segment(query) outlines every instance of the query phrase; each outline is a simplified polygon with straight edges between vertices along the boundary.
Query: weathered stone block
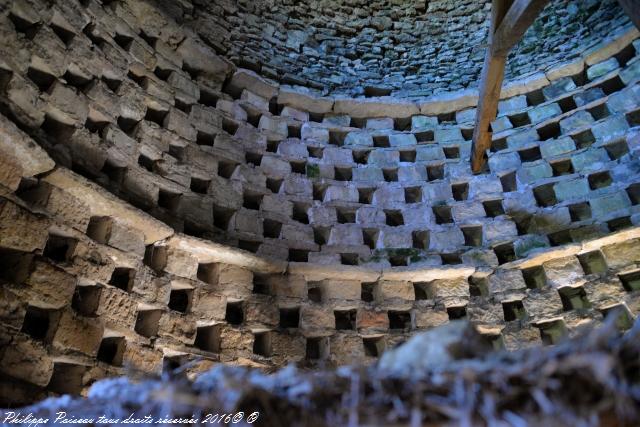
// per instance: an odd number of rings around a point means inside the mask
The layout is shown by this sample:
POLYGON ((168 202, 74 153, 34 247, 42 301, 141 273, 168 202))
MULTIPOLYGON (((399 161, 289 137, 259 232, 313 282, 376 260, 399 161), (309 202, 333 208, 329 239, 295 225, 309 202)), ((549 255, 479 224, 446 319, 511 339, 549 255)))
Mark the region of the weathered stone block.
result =
POLYGON ((174 132, 183 138, 187 140, 195 142, 197 138, 197 134, 196 129, 192 127, 187 114, 175 108, 171 108, 165 117, 162 125, 167 129, 174 132))
POLYGON ((589 80, 593 80, 599 77, 601 77, 613 71, 619 67, 619 63, 615 57, 613 57, 599 63, 593 65, 587 68, 587 77, 589 80))
POLYGON ((357 329, 362 333, 370 333, 383 332, 389 330, 389 320, 387 312, 377 309, 365 309, 367 308, 357 310, 357 316, 356 321, 357 329))
POLYGON ((412 117, 411 126, 413 131, 421 129, 432 129, 438 126, 438 121, 437 117, 431 117, 418 115, 412 117))
POLYGON ((575 142, 569 137, 560 137, 562 138, 548 140, 541 143, 540 148, 541 153, 544 158, 554 157, 554 156, 563 154, 568 153, 576 149, 575 142))
POLYGON ((416 147, 416 161, 420 162, 423 161, 441 160, 445 158, 444 151, 440 145, 432 144, 420 146, 416 147))
POLYGON ((328 307, 312 305, 302 306, 300 313, 300 328, 302 333, 306 336, 321 336, 329 334, 335 331, 335 320, 333 310, 328 307))
POLYGON ((601 169, 604 163, 608 162, 609 158, 606 152, 603 148, 591 148, 583 152, 572 155, 571 160, 573 167, 576 172, 601 169))
POLYGON ((415 301, 415 294, 412 282, 383 280, 378 282, 377 293, 375 300, 384 303, 392 302, 397 300, 406 301, 415 301))
POLYGON ((435 231, 435 230, 430 233, 430 242, 429 249, 440 252, 456 251, 459 247, 464 245, 465 240, 462 231, 457 227, 449 227, 443 230, 435 231))
POLYGON ((576 256, 569 256, 567 257, 559 258, 545 262, 543 265, 548 284, 554 288, 558 288, 578 283, 584 280, 584 272, 576 256))
POLYGON ((417 144, 416 137, 412 134, 390 134, 389 137, 389 142, 391 147, 395 147, 412 146, 417 144))
POLYGON ((367 119, 366 126, 367 129, 378 129, 382 130, 389 129, 394 129, 394 123, 392 118, 373 118, 371 119, 367 119))
POLYGON ((48 235, 47 230, 50 222, 41 217, 37 216, 14 204, 5 200, 0 200, 0 247, 30 252, 44 248, 48 235), (25 230, 30 230, 26 234, 25 230))
MULTIPOLYGON (((0 371, 9 376, 42 387, 46 387, 50 380, 53 373, 54 364, 47 351, 41 343, 33 341, 22 335, 17 335, 11 341, 11 345, 3 345, 4 349, 0 351, 0 371)), ((3 338, 0 342, 4 342, 3 338)))
POLYGON ((589 125, 593 123, 594 119, 588 111, 584 110, 581 110, 559 121, 561 132, 566 134, 573 130, 579 129, 589 125))
POLYGON ((159 324, 158 333, 159 337, 168 338, 177 342, 189 345, 194 344, 196 336, 196 321, 190 316, 171 311, 167 311, 161 315, 159 324))
POLYGON ((117 288, 104 286, 100 294, 100 298, 96 314, 102 317, 107 323, 108 327, 113 328, 120 326, 128 330, 133 328, 136 322, 137 306, 137 302, 127 293, 117 288))
POLYGON ((532 109, 528 112, 529 117, 532 124, 536 124, 541 122, 552 117, 561 115, 562 111, 558 103, 549 104, 538 106, 532 109))
POLYGON ((361 286, 359 281, 351 280, 340 280, 328 279, 323 281, 323 295, 326 300, 347 301, 348 300, 359 301, 361 297, 361 286))
POLYGON ((589 201, 592 213, 592 217, 600 220, 609 219, 614 216, 617 211, 627 208, 631 205, 630 201, 626 192, 617 192, 614 193, 592 198, 589 201))
POLYGON ((554 192, 558 201, 561 202, 572 199, 585 197, 590 191, 588 180, 584 178, 580 178, 578 179, 574 179, 559 181, 554 186, 554 192))
POLYGON ((606 119, 595 124, 591 129, 594 136, 597 140, 606 141, 610 141, 625 135, 629 127, 629 126, 623 115, 617 114, 606 118, 606 119))
POLYGON ((453 141, 461 141, 465 139, 462 136, 461 130, 458 128, 454 128, 444 129, 440 128, 435 130, 434 135, 434 140, 439 143, 453 141))
POLYGON ((53 346, 61 350, 74 350, 92 356, 96 355, 102 339, 104 327, 101 321, 91 318, 84 318, 77 316, 69 310, 65 310, 61 315, 57 328, 53 337, 53 346))
POLYGON ((489 276, 488 281, 490 294, 499 294, 514 291, 521 291, 527 288, 525 281, 520 270, 515 269, 513 270, 498 270, 489 276))
POLYGON ((42 261, 37 261, 33 263, 31 272, 26 282, 29 286, 32 293, 31 299, 33 303, 41 302, 54 307, 62 307, 70 303, 76 286, 76 278, 63 270, 42 261))
POLYGON ((511 98, 505 99, 500 101, 498 105, 498 111, 500 115, 508 114, 508 113, 524 109, 527 107, 527 100, 525 95, 519 95, 511 98))

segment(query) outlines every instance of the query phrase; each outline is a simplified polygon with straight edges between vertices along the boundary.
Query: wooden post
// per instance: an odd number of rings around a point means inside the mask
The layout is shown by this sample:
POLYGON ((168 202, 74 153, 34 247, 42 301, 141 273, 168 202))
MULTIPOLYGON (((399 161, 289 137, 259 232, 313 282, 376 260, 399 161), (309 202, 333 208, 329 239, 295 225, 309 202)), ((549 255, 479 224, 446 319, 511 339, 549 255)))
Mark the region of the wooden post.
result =
POLYGON ((492 7, 491 25, 489 31, 489 47, 486 52, 480 83, 479 101, 476 116, 476 122, 472 139, 471 168, 474 173, 480 173, 486 161, 486 150, 490 148, 492 139, 491 123, 496 117, 501 88, 504 76, 504 69, 507 55, 495 56, 490 47, 493 42, 495 32, 511 5, 512 0, 493 0, 492 7))
POLYGON ((491 27, 489 33, 489 46, 487 50, 480 82, 479 100, 473 137, 471 161, 471 168, 474 173, 480 173, 486 162, 486 151, 491 148, 492 137, 491 122, 495 120, 503 81, 506 58, 510 50, 520 39, 542 10, 549 0, 493 0, 492 7, 491 27))

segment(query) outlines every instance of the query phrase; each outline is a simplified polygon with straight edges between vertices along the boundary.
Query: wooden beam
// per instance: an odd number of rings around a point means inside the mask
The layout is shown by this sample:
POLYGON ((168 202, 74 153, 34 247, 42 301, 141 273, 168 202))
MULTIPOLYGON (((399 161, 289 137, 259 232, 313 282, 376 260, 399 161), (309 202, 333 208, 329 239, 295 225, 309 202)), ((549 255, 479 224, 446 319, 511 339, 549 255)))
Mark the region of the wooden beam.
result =
POLYGON ((621 6, 626 13, 637 28, 640 30, 640 0, 618 0, 621 6))
MULTIPOLYGON (((486 151, 491 147, 492 135, 490 127, 491 123, 496 117, 501 88, 504 75, 504 69, 506 61, 506 55, 494 55, 490 47, 486 51, 480 85, 479 102, 477 107, 476 120, 472 141, 471 168, 474 173, 481 172, 486 162, 486 151)), ((493 0, 492 7, 491 25, 489 31, 489 47, 493 42, 495 33, 510 7, 513 0, 493 0)))
POLYGON ((494 55, 507 55, 509 51, 522 37, 526 31, 531 25, 539 14, 550 0, 515 0, 502 20, 495 32, 493 41, 491 44, 491 49, 494 55))
POLYGON ((484 66, 481 79, 481 87, 479 95, 479 103, 476 115, 476 125, 473 132, 472 147, 471 168, 474 173, 480 173, 486 162, 486 151, 491 148, 492 139, 491 122, 496 118, 501 89, 504 76, 504 71, 506 60, 506 56, 494 56, 487 52, 485 56, 484 66))

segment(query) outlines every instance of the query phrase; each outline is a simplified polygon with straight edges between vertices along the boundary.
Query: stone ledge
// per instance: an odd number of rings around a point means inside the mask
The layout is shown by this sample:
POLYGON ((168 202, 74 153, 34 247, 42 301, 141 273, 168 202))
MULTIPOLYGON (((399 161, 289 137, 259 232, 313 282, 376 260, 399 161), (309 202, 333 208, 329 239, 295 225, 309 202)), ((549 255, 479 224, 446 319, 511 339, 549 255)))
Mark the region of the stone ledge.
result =
POLYGON ((9 157, 18 161, 18 165, 22 168, 22 177, 32 177, 50 171, 55 167, 55 163, 39 145, 23 132, 12 122, 0 113, 0 156, 4 156, 4 152, 9 157))
POLYGON ((144 234, 145 238, 145 244, 151 244, 166 239, 174 234, 174 230, 162 222, 151 217, 119 199, 95 184, 64 168, 58 168, 43 179, 43 181, 52 185, 86 203, 90 207, 90 216, 108 216, 116 218, 125 225, 144 234))
POLYGON ((271 81, 250 70, 242 69, 238 69, 233 75, 227 87, 233 91, 241 92, 244 88, 245 89, 268 100, 278 95, 279 86, 278 83, 271 81))
MULTIPOLYGON (((289 86, 281 86, 277 94, 279 104, 318 114, 332 113, 337 115, 347 114, 355 118, 373 118, 380 117, 405 118, 419 114, 433 116, 455 112, 474 107, 478 104, 478 88, 471 88, 453 92, 445 92, 414 101, 408 99, 392 97, 364 98, 347 98, 315 96, 309 89, 289 86)), ((547 70, 505 82, 501 94, 501 99, 506 99, 540 89, 561 78, 575 75, 581 73, 586 65, 594 65, 617 54, 634 40, 640 37, 640 32, 634 27, 627 27, 614 36, 585 52, 581 58, 571 60, 566 63, 554 65, 547 70)))
POLYGON ((595 46, 583 53, 583 58, 587 66, 593 65, 601 62, 617 54, 634 40, 640 36, 640 31, 633 26, 632 26, 622 30, 617 34, 608 39, 604 40, 595 46))
POLYGON ((359 99, 355 98, 345 99, 336 99, 333 108, 334 114, 347 114, 355 118, 374 118, 379 117, 402 118, 406 118, 419 114, 419 109, 417 104, 409 101, 397 99, 392 97, 381 97, 377 98, 367 98, 359 99))
POLYGON ((281 86, 279 92, 277 102, 280 104, 312 113, 319 114, 328 113, 332 111, 334 104, 334 99, 329 97, 321 97, 313 95, 310 90, 301 87, 281 86))
POLYGON ((172 236, 167 242, 167 246, 178 250, 187 252, 198 260, 198 263, 223 263, 246 268, 253 271, 261 273, 284 273, 288 264, 284 261, 267 260, 246 251, 212 242, 209 242, 180 234, 172 236))

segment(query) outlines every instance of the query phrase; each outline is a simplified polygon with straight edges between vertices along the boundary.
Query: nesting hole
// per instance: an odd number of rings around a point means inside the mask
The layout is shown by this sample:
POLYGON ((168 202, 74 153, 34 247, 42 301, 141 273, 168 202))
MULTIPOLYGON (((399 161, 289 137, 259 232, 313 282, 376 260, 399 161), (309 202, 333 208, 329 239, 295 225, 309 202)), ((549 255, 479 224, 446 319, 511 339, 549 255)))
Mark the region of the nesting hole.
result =
POLYGON ((35 340, 48 342, 52 338, 54 326, 54 311, 30 305, 29 305, 26 310, 22 325, 21 332, 25 333, 35 340))
POLYGON ((382 168, 383 175, 385 182, 397 182, 398 180, 398 169, 396 168, 384 168, 383 170, 382 168))
POLYGON ((268 178, 267 177, 266 184, 267 188, 274 194, 278 194, 279 193, 282 186, 283 180, 284 179, 268 178))
POLYGON ((271 331, 255 332, 254 334, 253 353, 260 356, 266 357, 270 357, 272 354, 272 348, 271 331))
POLYGON ((418 282, 413 284, 415 300, 431 300, 435 299, 436 295, 436 287, 435 283, 431 282, 418 282))
POLYGON ((72 300, 72 307, 79 315, 87 317, 92 317, 96 315, 99 305, 102 289, 100 286, 87 286, 79 285, 76 286, 72 300))
POLYGON ((598 250, 593 251, 578 255, 578 259, 586 275, 587 274, 599 274, 606 273, 607 269, 608 268, 602 252, 598 250))
POLYGON ((334 310, 335 326, 335 330, 356 330, 356 315, 357 311, 354 309, 349 310, 334 310))
POLYGON ((572 222, 576 222, 583 221, 590 219, 592 215, 590 206, 588 202, 583 202, 581 203, 573 204, 568 206, 568 208, 572 222))
POLYGON ((412 246, 414 249, 427 250, 430 242, 430 238, 429 231, 423 230, 417 230, 412 232, 412 246))
POLYGON ((366 357, 374 357, 376 358, 381 356, 384 351, 385 347, 384 340, 382 337, 363 337, 363 345, 366 357))
POLYGON ((468 182, 464 182, 462 183, 451 184, 453 185, 451 187, 454 200, 458 201, 462 201, 467 200, 468 196, 469 188, 468 182))
POLYGON ((542 207, 549 207, 554 205, 558 203, 553 186, 553 184, 545 184, 534 188, 533 190, 534 196, 538 205, 542 207))
POLYGON ((375 249, 376 247, 377 242, 379 234, 379 230, 378 229, 368 228, 362 228, 363 243, 371 249, 375 249))
POLYGON ((546 275, 543 266, 535 266, 528 268, 522 270, 522 274, 527 288, 532 289, 541 289, 546 286, 546 275))
POLYGON ((168 305, 169 309, 177 312, 186 313, 190 310, 192 302, 193 293, 193 289, 171 289, 170 296, 168 305))
POLYGON ((439 180, 444 178, 444 164, 439 164, 435 165, 431 165, 426 167, 428 180, 431 181, 439 180))
POLYGON ((386 225, 393 227, 404 225, 404 219, 401 211, 399 210, 385 210, 384 213, 385 215, 386 225))
POLYGON ((263 219, 263 237, 268 238, 272 238, 276 239, 280 238, 281 231, 282 227, 282 223, 271 219, 263 219))
POLYGON ((221 337, 221 325, 210 325, 204 326, 197 327, 196 331, 195 346, 201 350, 212 353, 220 353, 221 337))
POLYGON ((640 290, 640 270, 637 270, 629 272, 621 273, 618 276, 623 285, 624 289, 629 292, 640 290))
POLYGON ((461 305, 459 306, 450 306, 446 308, 447 313, 449 318, 449 320, 454 320, 463 319, 467 317, 467 306, 465 305, 461 305))
POLYGON ((553 172, 553 176, 558 176, 569 175, 574 173, 573 165, 570 159, 561 159, 563 160, 558 160, 550 163, 553 172))
POLYGON ((49 236, 43 252, 44 256, 57 263, 71 262, 73 258, 77 244, 77 240, 73 238, 53 234, 49 234, 49 236))
POLYGON ((472 226, 461 226, 461 230, 463 234, 465 241, 465 246, 469 246, 478 247, 482 246, 483 234, 482 225, 474 225, 472 226))
POLYGON ((135 279, 135 270, 131 268, 116 267, 113 272, 110 279, 109 284, 122 290, 126 292, 130 292, 133 288, 135 279))
POLYGON ((375 297, 378 285, 377 282, 362 282, 361 285, 361 301, 370 303, 375 301, 375 297))
POLYGON ((334 176, 335 180, 340 181, 351 181, 352 179, 352 168, 350 167, 335 167, 334 170, 334 176))
POLYGON ((306 340, 306 348, 305 359, 310 360, 316 360, 327 359, 329 351, 328 348, 328 339, 323 337, 307 337, 306 340))
POLYGON ((158 309, 151 309, 147 310, 138 310, 135 326, 135 331, 140 335, 149 338, 155 337, 158 332, 160 319, 162 314, 162 311, 158 309))
POLYGON ((87 228, 87 236, 98 243, 102 244, 106 244, 108 241, 111 233, 112 221, 111 217, 94 216, 90 218, 89 224, 87 228))
POLYGON ((564 311, 578 310, 582 310, 590 308, 591 304, 588 299, 584 287, 580 286, 575 287, 569 286, 558 288, 558 292, 561 299, 564 311))
POLYGON ((225 321, 231 325, 237 326, 243 323, 245 315, 244 312, 244 301, 227 301, 226 309, 225 314, 225 321))
POLYGON ((588 176, 589 187, 593 190, 595 190, 606 187, 612 184, 613 181, 609 172, 610 171, 603 171, 601 172, 594 173, 588 176))
POLYGON ((288 260, 292 262, 308 262, 308 258, 309 252, 308 250, 294 249, 289 249, 289 253, 288 260))
POLYGON ((489 200, 482 202, 485 212, 487 217, 492 217, 492 218, 500 216, 505 214, 504 207, 503 209, 502 199, 497 199, 493 200, 489 200))
POLYGON ((450 206, 442 205, 444 206, 433 206, 432 209, 436 220, 436 224, 442 224, 453 223, 453 219, 450 206))
POLYGON ((109 337, 103 337, 96 357, 98 360, 113 366, 122 366, 123 358, 125 347, 125 338, 121 336, 113 336, 109 337))
POLYGON ((319 245, 326 245, 328 242, 331 229, 328 227, 314 227, 313 231, 314 233, 314 242, 319 245))
POLYGON ((298 328, 300 319, 300 310, 298 306, 293 308, 279 308, 279 326, 282 328, 298 328))
MULTIPOLYGON (((373 195, 375 191, 375 188, 358 188, 359 202, 359 203, 364 204, 371 204, 373 199, 373 195)), ((640 200, 640 184, 638 184, 638 200, 640 200)))
POLYGON ((408 204, 416 203, 420 203, 422 200, 422 188, 420 187, 406 187, 404 189, 405 203, 410 203, 408 204))
POLYGON ((507 322, 521 320, 526 317, 526 312, 522 300, 515 300, 513 301, 503 301, 502 304, 504 319, 507 322))
POLYGON ((408 311, 389 311, 388 314, 389 323, 389 327, 391 330, 400 331, 410 330, 412 326, 411 313, 408 311))
POLYGON ((218 164, 218 176, 219 176, 226 179, 230 179, 232 176, 235 170, 239 163, 224 161, 220 161, 218 164))

